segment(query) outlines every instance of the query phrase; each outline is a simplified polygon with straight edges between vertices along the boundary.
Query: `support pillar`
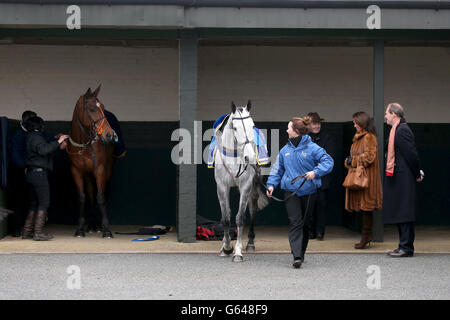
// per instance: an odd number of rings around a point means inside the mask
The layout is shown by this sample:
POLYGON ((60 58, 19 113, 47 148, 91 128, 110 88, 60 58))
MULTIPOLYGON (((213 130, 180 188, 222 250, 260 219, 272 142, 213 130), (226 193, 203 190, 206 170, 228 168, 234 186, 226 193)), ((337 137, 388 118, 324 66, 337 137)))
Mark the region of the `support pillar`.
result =
MULTIPOLYGON (((180 127, 189 131, 193 140, 195 134, 194 129, 194 122, 197 118, 197 95, 198 87, 197 83, 198 61, 198 39, 196 30, 181 30, 179 42, 179 105, 180 127)), ((180 164, 178 168, 177 191, 178 189, 177 206, 177 238, 179 242, 195 242, 197 202, 197 169, 194 160, 194 147, 190 150, 182 152, 191 152, 190 164, 180 164)))
MULTIPOLYGON (((379 162, 382 182, 383 184, 384 170, 384 40, 376 40, 374 44, 373 59, 373 114, 377 135, 379 158, 379 162)), ((382 220, 382 211, 375 211, 373 217, 373 240, 379 242, 383 242, 384 238, 384 226, 382 220)))

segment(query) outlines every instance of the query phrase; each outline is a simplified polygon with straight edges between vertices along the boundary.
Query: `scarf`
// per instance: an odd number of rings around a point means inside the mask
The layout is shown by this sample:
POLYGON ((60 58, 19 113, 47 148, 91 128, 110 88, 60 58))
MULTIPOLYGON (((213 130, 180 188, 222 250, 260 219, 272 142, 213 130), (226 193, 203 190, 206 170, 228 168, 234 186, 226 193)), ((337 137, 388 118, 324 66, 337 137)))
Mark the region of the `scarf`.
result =
POLYGON ((400 123, 400 118, 392 127, 390 131, 388 146, 387 160, 386 167, 386 176, 390 176, 391 178, 394 174, 395 156, 395 137, 396 129, 400 123))
POLYGON ((294 146, 297 147, 298 147, 298 146, 301 141, 303 136, 301 135, 298 136, 294 138, 291 138, 289 139, 294 146))

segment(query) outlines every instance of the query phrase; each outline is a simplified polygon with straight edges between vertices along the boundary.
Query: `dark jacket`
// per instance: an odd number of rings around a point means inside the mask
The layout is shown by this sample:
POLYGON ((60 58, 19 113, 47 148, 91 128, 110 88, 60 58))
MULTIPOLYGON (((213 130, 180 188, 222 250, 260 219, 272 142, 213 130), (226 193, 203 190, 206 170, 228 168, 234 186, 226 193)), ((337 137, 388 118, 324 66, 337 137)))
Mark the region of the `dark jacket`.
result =
POLYGON ((5 117, 0 117, 0 173, 1 179, 0 184, 1 188, 5 188, 7 185, 7 181, 8 153, 8 130, 9 126, 8 123, 8 119, 5 117))
POLYGON ((395 158, 394 173, 392 177, 384 176, 383 221, 386 224, 392 224, 414 222, 416 217, 415 216, 416 179, 420 177, 420 163, 414 140, 414 135, 404 119, 402 118, 396 130, 394 146, 395 148, 395 158))
MULTIPOLYGON (((313 142, 322 147, 333 159, 336 163, 336 145, 331 135, 321 130, 318 134, 310 133, 309 134, 313 142)), ((321 189, 328 189, 331 187, 333 178, 333 171, 328 174, 322 177, 321 176, 322 184, 321 189)))
POLYGON ((107 120, 109 124, 116 134, 118 138, 118 140, 115 146, 114 154, 115 156, 119 156, 123 154, 126 150, 126 148, 121 129, 119 122, 116 116, 111 112, 105 109, 104 112, 107 120))
POLYGON ((25 169, 26 146, 26 138, 28 133, 23 129, 20 123, 18 128, 13 134, 9 143, 9 151, 11 163, 17 168, 21 169, 25 169))
POLYGON ((58 149, 59 145, 58 141, 47 142, 43 133, 37 132, 31 132, 27 134, 26 143, 26 153, 25 165, 28 169, 28 167, 42 168, 49 170, 53 170, 53 159, 52 161, 53 153, 58 149))

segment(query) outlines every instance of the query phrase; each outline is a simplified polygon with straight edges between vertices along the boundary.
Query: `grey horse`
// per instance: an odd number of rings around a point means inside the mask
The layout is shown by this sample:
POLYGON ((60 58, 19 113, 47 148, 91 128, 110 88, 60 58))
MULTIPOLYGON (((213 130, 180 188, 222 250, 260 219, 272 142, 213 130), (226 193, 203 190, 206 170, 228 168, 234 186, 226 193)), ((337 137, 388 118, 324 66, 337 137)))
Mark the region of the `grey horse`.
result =
POLYGON ((222 222, 224 226, 224 235, 219 255, 222 256, 228 256, 234 251, 229 233, 231 214, 230 201, 230 187, 238 187, 240 195, 239 209, 236 218, 236 223, 238 230, 237 240, 232 262, 243 262, 242 247, 242 237, 244 228, 245 213, 248 205, 250 214, 250 226, 248 236, 248 243, 246 247, 246 252, 255 252, 254 240, 255 236, 254 229, 254 220, 255 212, 262 209, 268 204, 268 200, 266 196, 261 190, 260 185, 262 181, 260 169, 256 163, 256 145, 254 141, 254 123, 250 115, 251 102, 250 99, 245 107, 238 107, 232 102, 232 111, 227 120, 220 129, 215 131, 215 139, 217 139, 217 145, 215 157, 214 156, 215 179, 217 186, 217 193, 220 204, 222 216, 222 222))

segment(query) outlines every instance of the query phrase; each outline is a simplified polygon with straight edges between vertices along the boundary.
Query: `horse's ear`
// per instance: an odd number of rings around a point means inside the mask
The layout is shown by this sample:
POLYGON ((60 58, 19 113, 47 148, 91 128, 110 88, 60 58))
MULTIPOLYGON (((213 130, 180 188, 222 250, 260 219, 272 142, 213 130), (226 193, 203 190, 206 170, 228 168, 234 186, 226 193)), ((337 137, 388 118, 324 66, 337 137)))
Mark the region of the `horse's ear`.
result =
POLYGON ((88 88, 88 89, 85 94, 84 96, 90 96, 92 94, 91 89, 92 88, 88 88))
POLYGON ((101 83, 95 91, 94 91, 93 95, 97 98, 99 92, 101 88, 101 83))
POLYGON ((231 103, 231 107, 232 113, 236 113, 235 112, 237 108, 233 101, 231 103))
POLYGON ((250 112, 251 106, 251 100, 248 100, 247 105, 246 107, 248 112, 250 112))

